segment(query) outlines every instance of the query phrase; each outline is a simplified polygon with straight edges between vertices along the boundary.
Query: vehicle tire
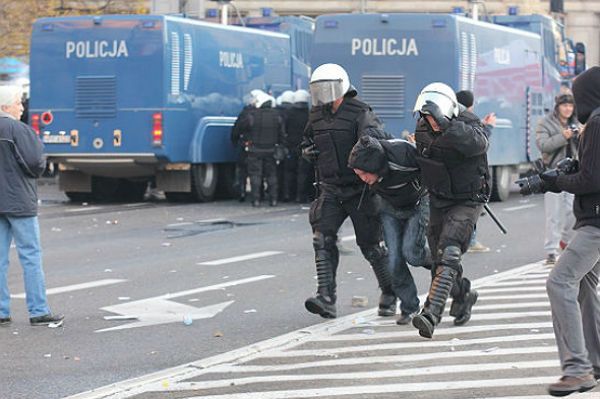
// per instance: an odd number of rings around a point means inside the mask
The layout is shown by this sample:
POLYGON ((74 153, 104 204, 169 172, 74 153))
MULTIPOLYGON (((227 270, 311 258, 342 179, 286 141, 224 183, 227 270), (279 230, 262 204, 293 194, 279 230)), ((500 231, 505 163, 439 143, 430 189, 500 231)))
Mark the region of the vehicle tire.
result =
POLYGON ((192 192, 195 199, 202 202, 212 201, 216 193, 218 177, 218 168, 216 164, 208 163, 196 164, 192 165, 192 192))
POLYGON ((237 180, 236 169, 236 165, 233 163, 224 163, 218 165, 218 169, 217 194, 218 198, 224 199, 228 199, 235 198, 239 193, 239 189, 237 180))
POLYGON ((512 181, 511 177, 512 177, 513 168, 509 166, 494 166, 492 170, 492 182, 491 201, 505 201, 509 198, 512 181))
POLYGON ((117 200, 118 196, 117 196, 119 185, 119 179, 106 177, 92 176, 92 196, 95 201, 102 202, 111 202, 117 200))
POLYGON ((88 202, 92 199, 92 195, 91 193, 83 192, 65 192, 65 194, 69 199, 72 202, 88 202))

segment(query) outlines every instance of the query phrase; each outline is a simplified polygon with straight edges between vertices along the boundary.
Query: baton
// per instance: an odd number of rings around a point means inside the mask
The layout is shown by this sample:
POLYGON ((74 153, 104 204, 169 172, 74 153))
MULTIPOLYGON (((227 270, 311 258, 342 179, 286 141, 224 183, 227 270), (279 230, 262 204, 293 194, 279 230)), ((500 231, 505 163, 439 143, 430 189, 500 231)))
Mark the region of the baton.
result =
POLYGON ((505 227, 492 211, 489 207, 487 203, 485 203, 484 206, 484 208, 487 213, 492 219, 496 224, 503 234, 507 234, 507 231, 505 227))

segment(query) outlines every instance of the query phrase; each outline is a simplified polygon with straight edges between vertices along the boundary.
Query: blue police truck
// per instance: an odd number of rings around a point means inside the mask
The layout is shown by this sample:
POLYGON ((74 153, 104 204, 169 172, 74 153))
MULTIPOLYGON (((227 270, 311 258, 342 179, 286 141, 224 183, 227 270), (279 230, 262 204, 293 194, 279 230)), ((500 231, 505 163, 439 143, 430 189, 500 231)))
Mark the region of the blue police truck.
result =
POLYGON ((538 15, 520 16, 497 16, 492 23, 482 22, 456 15, 414 13, 410 14, 345 14, 320 16, 316 21, 312 61, 313 67, 331 61, 344 66, 363 100, 370 104, 385 123, 387 131, 397 136, 414 131, 415 123, 413 108, 418 93, 426 84, 436 81, 444 82, 457 90, 472 90, 475 97, 475 112, 481 116, 494 111, 497 116, 497 125, 493 132, 489 154, 493 183, 493 199, 504 200, 509 196, 512 175, 540 155, 535 143, 535 128, 538 119, 553 108, 554 98, 564 80, 569 78, 574 69, 569 62, 572 57, 564 37, 562 27, 550 18, 538 15))
POLYGON ((50 161, 58 163, 59 187, 73 200, 101 199, 140 200, 150 179, 171 199, 194 198, 204 202, 221 193, 229 194, 232 189, 238 149, 230 142, 230 130, 243 104, 243 97, 253 89, 261 89, 274 95, 306 86, 310 69, 296 57, 291 37, 296 29, 312 35, 312 26, 303 21, 285 20, 286 34, 265 30, 223 25, 171 16, 129 15, 44 18, 34 22, 31 43, 31 85, 30 122, 42 138, 50 161))

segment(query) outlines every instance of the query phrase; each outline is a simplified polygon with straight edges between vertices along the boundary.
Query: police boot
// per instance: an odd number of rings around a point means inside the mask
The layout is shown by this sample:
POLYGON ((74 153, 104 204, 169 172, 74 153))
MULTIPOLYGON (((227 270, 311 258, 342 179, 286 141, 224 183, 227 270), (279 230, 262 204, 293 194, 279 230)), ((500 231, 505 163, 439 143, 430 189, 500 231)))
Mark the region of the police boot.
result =
POLYGON ((431 284, 426 303, 421 313, 415 316, 412 321, 413 326, 419 330, 419 335, 426 338, 432 338, 435 327, 441 320, 445 305, 451 290, 453 282, 458 272, 454 269, 441 265, 436 268, 436 274, 431 284))
POLYGON ((316 296, 309 298, 305 301, 305 306, 308 311, 312 313, 317 314, 324 318, 335 318, 337 314, 335 303, 336 303, 336 284, 335 280, 337 265, 340 256, 337 253, 336 240, 335 236, 326 236, 319 232, 315 232, 313 239, 313 246, 315 250, 315 258, 317 273, 318 288, 316 296))
POLYGON ((392 287, 392 280, 388 265, 388 259, 386 250, 380 246, 374 246, 362 250, 363 254, 371 265, 379 285, 382 292, 379 300, 378 315, 384 317, 390 317, 396 315, 396 296, 392 287))
POLYGON ((453 286, 453 302, 449 314, 454 317, 454 325, 459 326, 466 324, 470 319, 473 305, 475 304, 478 298, 478 294, 476 290, 471 289, 471 285, 469 280, 463 277, 456 286, 455 290, 453 286))

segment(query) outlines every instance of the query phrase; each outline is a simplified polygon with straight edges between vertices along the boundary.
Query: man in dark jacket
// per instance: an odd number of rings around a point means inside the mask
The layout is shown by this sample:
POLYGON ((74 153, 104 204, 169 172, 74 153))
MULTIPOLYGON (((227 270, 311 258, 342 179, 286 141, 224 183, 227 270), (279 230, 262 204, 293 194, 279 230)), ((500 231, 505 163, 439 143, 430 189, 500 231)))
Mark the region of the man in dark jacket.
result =
POLYGON ((309 298, 305 301, 306 310, 326 318, 336 318, 336 275, 339 259, 339 253, 336 244, 338 230, 348 216, 352 219, 357 243, 363 255, 371 264, 382 292, 379 303, 379 316, 391 316, 395 314, 396 298, 392 288, 385 248, 381 246, 382 238, 381 225, 372 193, 365 191, 366 187, 347 164, 350 151, 360 137, 366 135, 387 138, 378 119, 368 105, 356 99, 357 92, 351 85, 346 71, 338 64, 324 64, 315 69, 311 77, 310 88, 312 99, 312 106, 302 145, 304 157, 314 162, 318 177, 319 196, 311 205, 309 220, 312 227, 318 285, 316 296, 309 298))
POLYGON ((265 95, 265 93, 260 90, 253 90, 244 97, 244 106, 241 112, 240 112, 232 129, 230 138, 232 143, 240 149, 238 161, 236 166, 237 170, 239 190, 239 201, 244 203, 246 195, 246 186, 248 177, 247 162, 247 153, 244 141, 248 133, 243 130, 249 127, 252 112, 256 110, 256 106, 257 96, 265 95))
POLYGON ((363 181, 382 198, 380 212, 385 240, 389 255, 389 263, 395 295, 400 299, 401 316, 395 321, 400 325, 408 324, 419 309, 419 301, 415 284, 407 264, 407 262, 414 266, 421 266, 431 269, 432 265, 431 253, 426 243, 426 229, 429 212, 426 191, 420 182, 420 173, 416 158, 416 147, 407 141, 398 139, 388 140, 379 140, 369 136, 363 136, 352 149, 348 164, 363 181))
POLYGON ((256 207, 260 205, 260 198, 263 179, 267 181, 270 205, 277 206, 278 194, 277 163, 275 156, 277 146, 285 147, 285 128, 283 119, 279 111, 273 108, 273 98, 264 93, 257 97, 256 110, 252 111, 239 127, 245 133, 243 139, 247 156, 247 163, 252 195, 252 205, 256 207))
POLYGON ((0 86, 0 159, 2 163, 0 170, 0 244, 0 325, 7 325, 11 323, 10 310, 10 294, 8 290, 7 277, 10 243, 14 240, 23 270, 27 305, 31 325, 45 325, 62 321, 64 316, 51 314, 47 302, 42 264, 37 209, 38 200, 37 196, 36 179, 41 176, 45 168, 45 161, 42 144, 34 131, 25 124, 19 121, 23 108, 21 100, 21 89, 16 86, 0 86))
POLYGON ((543 192, 558 192, 565 191, 575 194, 573 210, 576 219, 574 236, 550 273, 547 283, 547 291, 551 306, 554 329, 562 371, 562 376, 559 381, 549 386, 549 393, 554 396, 564 396, 574 392, 582 392, 592 389, 600 377, 600 298, 597 291, 600 274, 600 67, 596 66, 589 69, 577 77, 573 85, 573 92, 578 111, 578 120, 585 125, 579 148, 579 170, 572 174, 555 175, 546 173, 541 175, 544 180, 543 192))
POLYGON ((421 169, 422 180, 430 195, 430 215, 428 240, 434 260, 434 268, 429 293, 422 312, 413 318, 413 325, 418 329, 421 336, 431 339, 436 325, 440 322, 448 296, 452 294, 453 300, 450 315, 454 317, 454 325, 463 325, 470 319, 472 307, 477 299, 477 292, 471 289, 469 280, 463 277, 461 258, 467 249, 476 222, 483 209, 483 204, 489 199, 489 182, 487 156, 488 140, 484 127, 477 116, 465 110, 460 112, 455 93, 450 87, 442 83, 432 83, 422 90, 415 105, 415 111, 420 115, 415 134, 417 146, 417 161, 421 169))

